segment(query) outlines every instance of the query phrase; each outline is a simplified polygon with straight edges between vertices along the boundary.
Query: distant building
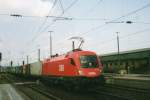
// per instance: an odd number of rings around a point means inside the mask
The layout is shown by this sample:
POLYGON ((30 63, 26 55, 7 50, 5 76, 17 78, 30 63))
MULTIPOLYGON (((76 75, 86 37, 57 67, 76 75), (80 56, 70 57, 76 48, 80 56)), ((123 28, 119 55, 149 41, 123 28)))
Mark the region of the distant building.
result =
POLYGON ((150 48, 146 48, 142 49, 132 50, 130 51, 120 52, 119 56, 117 53, 113 53, 109 54, 101 55, 102 62, 104 67, 104 72, 119 73, 129 73, 146 74, 150 74, 150 48))

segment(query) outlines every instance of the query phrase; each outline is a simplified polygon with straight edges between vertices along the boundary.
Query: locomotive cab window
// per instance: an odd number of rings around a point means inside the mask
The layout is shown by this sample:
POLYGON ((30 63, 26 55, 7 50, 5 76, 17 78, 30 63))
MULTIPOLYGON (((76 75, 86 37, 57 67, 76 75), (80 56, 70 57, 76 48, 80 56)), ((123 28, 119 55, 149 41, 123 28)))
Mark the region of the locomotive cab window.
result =
POLYGON ((85 56, 80 56, 80 61, 82 69, 83 68, 97 68, 98 66, 98 60, 96 55, 83 55, 85 56))
POLYGON ((73 59, 71 57, 70 60, 70 64, 74 65, 75 67, 75 63, 73 59))

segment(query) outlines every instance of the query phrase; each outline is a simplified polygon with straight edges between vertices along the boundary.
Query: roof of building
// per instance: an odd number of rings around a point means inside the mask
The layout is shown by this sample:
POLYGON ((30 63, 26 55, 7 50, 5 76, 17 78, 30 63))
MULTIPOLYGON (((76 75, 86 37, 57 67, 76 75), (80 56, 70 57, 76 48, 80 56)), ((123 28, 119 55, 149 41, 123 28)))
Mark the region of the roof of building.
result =
MULTIPOLYGON (((134 53, 143 52, 150 51, 150 48, 141 48, 143 49, 138 49, 126 51, 121 51, 119 54, 127 54, 134 53)), ((119 53, 117 52, 111 52, 113 53, 101 54, 101 56, 107 56, 116 55, 119 53)))
POLYGON ((142 48, 144 49, 140 49, 128 51, 120 52, 118 56, 118 53, 114 52, 116 53, 104 54, 106 55, 101 55, 101 59, 104 61, 114 61, 119 59, 122 60, 126 60, 137 59, 141 59, 150 58, 150 48, 142 48))

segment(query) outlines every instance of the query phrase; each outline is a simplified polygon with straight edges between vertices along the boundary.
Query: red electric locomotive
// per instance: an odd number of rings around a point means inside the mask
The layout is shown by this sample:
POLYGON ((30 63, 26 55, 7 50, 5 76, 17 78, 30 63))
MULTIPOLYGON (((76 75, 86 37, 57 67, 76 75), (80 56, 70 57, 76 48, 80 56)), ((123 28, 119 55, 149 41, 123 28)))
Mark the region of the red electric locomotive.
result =
POLYGON ((88 51, 77 50, 79 49, 75 50, 71 51, 73 52, 69 52, 65 55, 59 56, 49 59, 47 59, 44 61, 43 62, 42 74, 45 76, 57 76, 61 77, 59 76, 68 77, 99 77, 101 75, 102 71, 103 68, 99 58, 94 52, 88 51))
POLYGON ((68 85, 75 86, 79 86, 83 87, 88 86, 96 86, 96 84, 100 84, 105 82, 103 75, 101 75, 102 73, 103 68, 99 58, 94 52, 88 51, 84 51, 76 49, 71 52, 69 52, 65 55, 55 57, 50 59, 45 59, 47 60, 43 61, 42 74, 44 76, 46 76, 50 78, 50 80, 54 82, 62 85, 62 84, 68 87, 68 85))
MULTIPOLYGON (((85 51, 80 49, 80 47, 83 42, 84 42, 82 38, 78 38, 82 41, 81 42, 78 49, 74 49, 74 41, 73 44, 73 50, 65 55, 60 55, 62 56, 55 55, 57 56, 50 58, 52 59, 47 59, 43 61, 42 71, 42 75, 44 76, 48 76, 49 78, 56 79, 58 83, 68 84, 69 83, 70 85, 70 82, 76 85, 82 85, 82 83, 85 87, 85 84, 90 83, 94 84, 98 83, 104 83, 104 77, 101 75, 102 73, 103 68, 101 62, 99 58, 96 54, 95 52, 89 51, 85 51)), ((77 38, 79 37, 74 37, 77 38)))

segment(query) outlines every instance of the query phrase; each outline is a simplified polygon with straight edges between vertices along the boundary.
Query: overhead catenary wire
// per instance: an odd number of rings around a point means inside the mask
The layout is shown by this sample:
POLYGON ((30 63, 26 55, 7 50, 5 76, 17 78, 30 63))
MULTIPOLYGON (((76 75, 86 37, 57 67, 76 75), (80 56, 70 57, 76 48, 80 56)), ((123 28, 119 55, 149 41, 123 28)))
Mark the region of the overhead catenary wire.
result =
MULTIPOLYGON (((30 45, 31 41, 32 43, 37 39, 37 37, 41 34, 40 33, 44 32, 45 30, 56 22, 56 20, 53 20, 51 23, 42 30, 39 32, 39 34, 38 34, 33 38, 32 39, 32 40, 28 42, 27 41, 27 45, 30 45)), ((56 16, 58 17, 54 19, 61 18, 65 18, 61 16, 72 7, 72 6, 76 4, 78 0, 74 0, 68 7, 64 9, 64 13, 63 11, 59 16, 56 16)))
MULTIPOLYGON (((38 29, 35 33, 36 33, 34 37, 28 42, 25 44, 28 45, 36 39, 40 33, 40 31, 43 27, 47 21, 49 17, 55 18, 57 16, 50 16, 50 15, 52 11, 56 5, 58 0, 54 0, 54 1, 48 13, 48 14, 45 18, 45 19, 42 24, 41 23, 38 29)), ((33 17, 31 16, 25 16, 28 17, 33 17)))
POLYGON ((48 18, 49 17, 51 17, 49 15, 51 14, 52 10, 55 6, 58 0, 55 0, 53 3, 53 4, 50 10, 49 11, 47 16, 43 22, 38 29, 37 33, 38 32, 42 29, 42 28, 46 22, 48 18))
POLYGON ((83 18, 71 17, 71 20, 84 21, 99 21, 97 20, 104 21, 109 20, 111 19, 101 18, 83 18))
MULTIPOLYGON (((109 21, 107 22, 109 23, 105 23, 101 25, 99 25, 95 27, 94 27, 87 31, 80 34, 78 35, 84 35, 90 32, 101 28, 108 24, 110 23, 108 22, 112 22, 120 19, 134 14, 148 7, 150 7, 150 3, 148 4, 147 4, 135 10, 128 13, 117 18, 113 19, 109 21)), ((76 19, 79 20, 81 19, 76 19)), ((106 19, 101 19, 104 20, 106 19)), ((72 19, 73 19, 73 18, 72 17, 72 19)), ((67 37, 67 39, 68 39, 68 38, 67 37)))
POLYGON ((101 4, 103 0, 98 0, 94 6, 93 5, 91 9, 90 7, 90 10, 88 12, 89 15, 89 12, 93 12, 99 4, 101 4))
MULTIPOLYGON (((39 36, 41 32, 43 32, 52 25, 56 22, 56 19, 55 19, 48 25, 40 32, 33 38, 32 39, 30 42, 32 42, 39 36)), ((56 17, 60 17, 73 6, 78 0, 74 0, 65 10, 64 8, 64 12, 63 12, 58 16, 56 17)))
MULTIPOLYGON (((122 39, 132 36, 139 34, 141 34, 145 32, 149 32, 150 30, 150 28, 146 28, 146 29, 141 30, 131 33, 129 33, 119 37, 119 39, 122 39)), ((104 45, 113 41, 114 40, 116 40, 116 36, 115 38, 110 38, 112 39, 107 40, 107 42, 105 41, 99 43, 102 45, 104 45)))
POLYGON ((62 11, 63 14, 64 12, 64 10, 63 5, 61 0, 59 0, 60 7, 62 11))
MULTIPOLYGON (((78 34, 81 36, 89 33, 104 27, 105 26, 111 23, 108 22, 110 22, 116 21, 120 19, 134 14, 148 7, 150 7, 150 3, 148 4, 147 4, 135 10, 128 13, 117 18, 113 19, 109 21, 107 22, 109 23, 107 23, 101 24, 95 27, 93 27, 90 29, 84 32, 81 32, 81 34, 78 34)), ((70 36, 64 39, 65 40, 70 38, 70 37, 70 36)), ((104 18, 104 20, 105 20, 105 19, 104 18)), ((62 39, 62 41, 63 41, 63 40, 62 39)))
MULTIPOLYGON (((71 20, 79 20, 77 21, 84 20, 89 20, 87 21, 92 20, 92 21, 95 20, 93 21, 98 20, 100 20, 95 18, 95 19, 94 18, 92 19, 93 18, 89 19, 91 18, 87 19, 76 18, 71 20)), ((85 29, 84 31, 87 30, 89 29, 85 29)), ((93 32, 91 31, 90 31, 91 33, 93 32)), ((30 17, 30 16, 26 16, 29 17, 30 17)), ((138 22, 133 22, 136 23, 138 22)), ((44 24, 43 27, 44 29, 44 24)), ((60 0, 62 1, 64 0, 60 0)), ((23 17, 25 17, 24 15, 23 17)), ((53 1, 54 1, 55 0, 53 0, 53 1)), ((71 2, 72 2, 72 1, 71 0, 71 2)), ((137 7, 138 7, 138 6, 137 5, 137 7)), ((63 13, 63 10, 62 11, 63 13)), ((31 17, 32 17, 33 16, 31 16, 31 17)), ((102 20, 103 20, 103 19, 102 18, 102 20)), ((105 22, 105 19, 104 20, 105 22)), ((109 18, 109 20, 110 20, 110 19, 109 18)), ((122 20, 122 19, 121 18, 121 20, 122 20)), ((106 28, 107 28, 107 27, 106 26, 106 28)), ((102 29, 101 28, 101 30, 102 30, 102 29)))
MULTIPOLYGON (((150 28, 146 28, 147 29, 140 30, 132 33, 129 33, 122 36, 119 36, 119 39, 123 40, 122 39, 124 39, 134 35, 133 36, 138 34, 142 34, 146 32, 149 32, 150 31, 150 28)), ((116 37, 115 38, 111 38, 111 39, 107 40, 107 42, 105 41, 98 43, 101 44, 100 46, 102 47, 107 46, 107 47, 111 47, 106 45, 106 44, 111 43, 112 41, 116 41, 116 37)), ((142 41, 143 44, 148 44, 149 42, 146 41, 142 41)), ((104 50, 104 49, 100 49, 100 48, 98 48, 98 51, 100 50, 101 51, 101 50, 104 50)), ((139 42, 138 43, 136 42, 135 44, 139 44, 139 42)), ((141 42, 140 43, 141 44, 141 42)), ((97 44, 96 45, 97 45, 97 44)), ((106 49, 106 48, 105 49, 106 49)))
POLYGON ((135 10, 128 13, 117 18, 111 21, 115 21, 125 17, 129 16, 138 12, 146 8, 150 7, 150 3, 148 4, 147 4, 138 9, 135 10))
MULTIPOLYGON (((119 20, 120 19, 134 14, 137 13, 137 12, 142 10, 150 6, 150 4, 146 4, 148 5, 143 6, 140 8, 130 12, 117 18, 110 20, 110 22, 113 21, 119 20)), ((108 24, 109 23, 104 23, 104 24, 96 26, 97 27, 94 27, 87 31, 80 34, 80 35, 84 35, 90 32, 101 28, 108 24)), ((44 31, 45 30, 49 27, 55 23, 53 21, 51 24, 46 27, 45 27, 44 31)), ((66 39, 70 38, 71 37, 67 37, 66 39)), ((69 7, 68 6, 68 8, 69 8, 69 7)))
MULTIPOLYGON (((135 10, 128 13, 117 18, 113 19, 107 22, 111 22, 116 21, 120 19, 134 14, 146 8, 150 7, 150 3, 148 4, 147 4, 135 10)), ((87 31, 80 34, 80 35, 84 35, 90 32, 101 28, 110 23, 104 23, 104 24, 96 26, 97 27, 94 27, 87 31)))
POLYGON ((144 24, 150 24, 150 22, 131 22, 133 23, 144 24))
POLYGON ((55 6, 56 5, 58 0, 55 0, 53 3, 52 7, 51 7, 47 16, 43 22, 39 27, 37 31, 36 30, 36 35, 33 37, 31 41, 32 41, 37 38, 37 37, 40 33, 40 31, 43 27, 47 21, 48 20, 48 16, 51 14, 52 10, 55 6))
POLYGON ((6 16, 10 14, 3 14, 1 13, 0 15, 2 16, 6 16))
POLYGON ((14 17, 19 17, 23 18, 27 17, 32 18, 37 18, 35 17, 40 18, 57 18, 60 19, 58 18, 63 19, 68 19, 66 18, 71 19, 70 17, 66 17, 52 16, 47 16, 49 15, 45 16, 39 16, 25 15, 12 13, 10 14, 0 14, 0 15, 4 15, 14 17))
MULTIPOLYGON (((64 12, 63 12, 58 16, 60 17, 66 12, 74 5, 76 4, 78 0, 74 0, 65 10, 64 8, 64 12)), ((55 19, 51 22, 53 23, 51 23, 44 28, 42 32, 44 31, 51 26, 56 22, 56 19, 55 19)))
MULTIPOLYGON (((120 52, 126 51, 124 52, 132 50, 143 49, 150 48, 149 44, 150 46, 150 41, 145 41, 147 42, 139 42, 130 44, 133 46, 129 47, 128 46, 128 50, 127 48, 123 48, 120 52), (142 47, 144 48, 140 48, 139 49, 139 45, 136 44, 140 44, 141 47, 142 47), (143 46, 148 46, 146 47, 143 46), (141 43, 142 43, 142 44, 141 45, 141 43), (134 47, 134 48, 133 49, 133 47, 134 47)), ((106 54, 115 53, 116 52, 115 48, 109 48, 109 46, 107 46, 107 47, 99 49, 98 51, 100 51, 99 54, 102 55, 106 54), (106 48, 107 48, 107 49, 106 50, 106 48)))
POLYGON ((107 23, 122 23, 131 24, 135 23, 138 24, 136 23, 141 24, 150 24, 150 22, 143 22, 139 21, 141 22, 136 21, 138 22, 132 21, 114 21, 112 22, 104 22, 107 23))

